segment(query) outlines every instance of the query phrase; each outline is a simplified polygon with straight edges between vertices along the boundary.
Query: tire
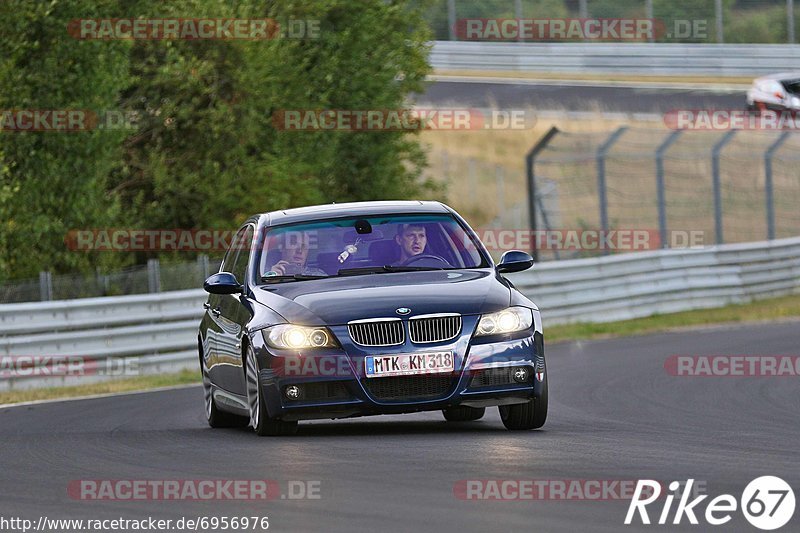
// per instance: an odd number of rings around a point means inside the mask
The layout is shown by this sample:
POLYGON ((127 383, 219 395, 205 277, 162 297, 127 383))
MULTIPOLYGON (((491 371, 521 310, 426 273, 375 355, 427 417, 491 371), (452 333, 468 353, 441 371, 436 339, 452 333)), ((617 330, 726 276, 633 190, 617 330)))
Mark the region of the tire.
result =
POLYGON ((247 393, 250 416, 249 424, 259 436, 286 436, 295 434, 298 426, 298 421, 285 421, 268 417, 263 391, 258 380, 258 364, 252 347, 248 345, 246 352, 246 371, 247 393))
POLYGON ((539 398, 534 398, 523 404, 518 404, 499 407, 500 416, 505 427, 509 430, 528 430, 541 428, 544 424, 546 420, 548 407, 548 396, 547 377, 543 383, 542 393, 539 398))
POLYGON ((207 421, 210 427, 217 428, 247 427, 248 418, 222 411, 217 407, 213 397, 211 383, 209 378, 204 370, 201 370, 202 374, 202 379, 204 390, 205 409, 207 421))
POLYGON ((442 410, 442 412, 446 420, 450 422, 461 422, 478 420, 484 416, 485 412, 485 407, 480 408, 476 408, 465 406, 458 406, 442 410))

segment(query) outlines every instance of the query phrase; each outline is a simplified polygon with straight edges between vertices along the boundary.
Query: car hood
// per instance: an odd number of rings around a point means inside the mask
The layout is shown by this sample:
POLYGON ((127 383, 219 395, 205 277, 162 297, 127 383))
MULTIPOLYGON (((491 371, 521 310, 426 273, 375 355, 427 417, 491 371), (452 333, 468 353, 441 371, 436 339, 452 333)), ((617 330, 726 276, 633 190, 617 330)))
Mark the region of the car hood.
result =
POLYGON ((253 291, 256 300, 277 312, 289 322, 306 325, 340 325, 352 320, 386 317, 398 317, 397 308, 405 307, 411 310, 406 316, 415 316, 432 313, 459 313, 463 315, 493 312, 507 307, 510 302, 510 285, 490 269, 482 270, 463 270, 387 273, 287 282, 256 287, 253 291))

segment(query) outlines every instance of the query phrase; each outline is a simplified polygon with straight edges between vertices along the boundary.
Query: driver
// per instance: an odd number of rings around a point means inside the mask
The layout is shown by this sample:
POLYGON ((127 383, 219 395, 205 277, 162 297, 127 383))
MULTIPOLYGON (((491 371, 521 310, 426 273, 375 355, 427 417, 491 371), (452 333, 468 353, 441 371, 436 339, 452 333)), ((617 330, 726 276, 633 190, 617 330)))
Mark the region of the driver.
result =
POLYGON ((398 230, 395 240, 400 249, 400 264, 404 264, 413 257, 424 253, 427 243, 426 229, 424 226, 415 224, 400 224, 398 230))
POLYGON ((309 233, 304 231, 299 233, 293 232, 287 233, 285 237, 285 243, 281 250, 281 257, 279 261, 270 267, 269 271, 265 273, 265 276, 279 276, 301 274, 299 275, 327 276, 327 273, 317 268, 308 268, 307 263, 310 246, 310 240, 309 233))

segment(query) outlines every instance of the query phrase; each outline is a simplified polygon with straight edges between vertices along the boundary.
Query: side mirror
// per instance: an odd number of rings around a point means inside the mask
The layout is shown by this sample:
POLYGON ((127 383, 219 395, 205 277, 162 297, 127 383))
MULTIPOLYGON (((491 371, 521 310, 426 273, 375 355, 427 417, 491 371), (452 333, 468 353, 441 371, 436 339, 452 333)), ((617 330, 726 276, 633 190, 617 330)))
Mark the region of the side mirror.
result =
POLYGON ((500 262, 497 266, 497 272, 502 273, 512 273, 526 270, 532 267, 534 263, 533 258, 528 253, 517 250, 511 250, 504 253, 501 258, 500 262))
POLYGON ((212 275, 205 280, 203 288, 207 292, 213 294, 236 294, 242 292, 242 287, 233 274, 226 272, 222 272, 212 275))

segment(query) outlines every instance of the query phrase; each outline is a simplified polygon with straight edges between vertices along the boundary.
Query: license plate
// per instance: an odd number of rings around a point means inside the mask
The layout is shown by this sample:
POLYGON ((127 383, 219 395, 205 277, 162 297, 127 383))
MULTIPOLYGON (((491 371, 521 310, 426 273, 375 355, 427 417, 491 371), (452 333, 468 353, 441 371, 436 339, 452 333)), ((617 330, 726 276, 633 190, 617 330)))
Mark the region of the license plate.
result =
POLYGON ((392 376, 450 372, 454 370, 454 359, 452 351, 443 352, 412 354, 405 354, 378 356, 366 356, 365 361, 365 373, 368 378, 392 376))

